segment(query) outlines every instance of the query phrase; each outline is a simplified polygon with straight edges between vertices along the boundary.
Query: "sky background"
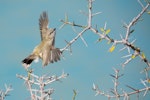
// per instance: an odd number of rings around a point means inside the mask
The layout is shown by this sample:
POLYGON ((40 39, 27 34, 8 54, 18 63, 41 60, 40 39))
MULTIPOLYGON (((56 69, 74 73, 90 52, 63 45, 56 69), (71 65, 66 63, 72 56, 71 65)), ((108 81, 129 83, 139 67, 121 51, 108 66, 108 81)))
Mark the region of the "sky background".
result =
MULTIPOLYGON (((81 9, 84 12, 88 12, 87 6, 88 6, 87 0, 21 0, 0 0, 0 47, 1 45, 0 60, 1 63, 0 68, 0 89, 4 89, 4 84, 11 84, 14 90, 10 92, 10 96, 6 97, 6 100, 25 100, 29 99, 30 95, 26 89, 24 81, 16 77, 16 74, 26 75, 27 74, 21 64, 22 59, 23 59, 31 53, 33 49, 40 41, 39 22, 38 22, 40 14, 44 11, 48 12, 50 22, 49 27, 57 29, 56 42, 56 47, 61 48, 66 46, 65 40, 69 41, 73 39, 76 35, 70 26, 65 26, 63 29, 59 30, 59 27, 63 24, 59 21, 64 18, 65 14, 68 14, 69 21, 74 22, 78 24, 85 25, 87 24, 87 16, 80 13, 81 9)), ((51 75, 61 75, 62 71, 64 71, 70 75, 66 79, 62 79, 62 82, 56 82, 49 86, 55 89, 54 95, 53 93, 52 97, 55 100, 71 100, 73 96, 73 89, 77 90, 76 100, 107 100, 107 98, 99 95, 95 97, 95 93, 92 89, 93 83, 97 84, 101 90, 108 92, 113 86, 112 77, 109 75, 114 73, 113 68, 119 69, 124 76, 119 80, 120 84, 120 88, 122 88, 126 91, 131 91, 131 89, 125 87, 125 85, 130 85, 137 89, 143 88, 143 86, 140 82, 140 79, 145 79, 144 74, 140 74, 141 70, 147 66, 137 57, 131 62, 124 68, 124 69, 119 65, 127 59, 120 58, 128 53, 127 51, 119 52, 119 50, 124 46, 118 45, 113 53, 108 52, 108 51, 112 44, 108 44, 105 40, 99 43, 95 43, 99 37, 90 31, 89 32, 84 33, 83 37, 89 46, 87 48, 80 38, 72 45, 72 56, 68 51, 64 52, 65 60, 63 59, 57 63, 51 64, 44 68, 41 67, 42 65, 41 61, 37 63, 32 63, 31 67, 33 68, 35 74, 41 75, 49 73, 51 75)), ((107 28, 111 28, 110 36, 116 39, 120 39, 120 34, 125 35, 125 30, 123 27, 124 22, 128 23, 141 11, 141 7, 137 1, 138 0, 96 0, 93 4, 93 12, 103 12, 99 15, 93 17, 93 21, 92 25, 99 28, 103 27, 105 22, 107 22, 107 28)), ((130 41, 136 39, 135 45, 141 48, 144 52, 147 58, 150 59, 150 48, 149 43, 150 33, 150 21, 149 19, 150 15, 144 14, 141 21, 132 28, 136 30, 134 32, 130 37, 130 41)), ((150 96, 149 93, 144 97, 140 97, 141 100, 149 100, 150 96)), ((130 97, 132 100, 136 98, 136 95, 130 97)), ((77 33, 82 29, 76 28, 77 33)), ((143 96, 143 93, 139 94, 143 96)))

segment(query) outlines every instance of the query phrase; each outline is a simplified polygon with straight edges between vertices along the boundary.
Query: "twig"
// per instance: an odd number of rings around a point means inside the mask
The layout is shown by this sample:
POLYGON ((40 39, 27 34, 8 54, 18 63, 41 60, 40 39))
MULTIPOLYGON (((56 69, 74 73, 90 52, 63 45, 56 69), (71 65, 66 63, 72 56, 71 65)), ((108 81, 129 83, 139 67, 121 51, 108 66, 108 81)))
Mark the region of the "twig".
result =
POLYGON ((18 75, 15 75, 19 78, 24 80, 27 86, 27 88, 30 92, 31 98, 31 100, 49 100, 53 99, 51 98, 51 94, 55 91, 53 90, 55 89, 51 88, 46 89, 45 87, 50 84, 51 84, 56 81, 58 81, 63 78, 65 78, 69 75, 63 72, 62 73, 60 76, 54 76, 56 75, 50 76, 45 75, 41 76, 38 76, 33 73, 29 73, 31 74, 30 76, 30 80, 28 77, 16 74, 18 75))
POLYGON ((5 91, 1 90, 0 91, 0 100, 4 100, 8 95, 9 97, 9 92, 13 90, 11 85, 7 86, 5 83, 5 91))

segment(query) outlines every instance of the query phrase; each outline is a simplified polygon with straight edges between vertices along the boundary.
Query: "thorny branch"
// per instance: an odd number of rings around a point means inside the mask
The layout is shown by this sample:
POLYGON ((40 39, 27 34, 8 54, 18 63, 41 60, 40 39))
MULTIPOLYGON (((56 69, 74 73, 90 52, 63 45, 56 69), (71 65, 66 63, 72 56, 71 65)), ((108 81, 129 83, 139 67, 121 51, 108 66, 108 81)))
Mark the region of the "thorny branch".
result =
POLYGON ((56 75, 51 76, 43 75, 44 76, 39 76, 35 75, 31 70, 28 75, 28 76, 17 75, 17 77, 24 80, 26 84, 27 88, 29 91, 31 96, 31 100, 52 100, 51 95, 54 91, 54 89, 52 88, 47 88, 46 90, 46 86, 50 85, 51 84, 56 81, 60 81, 60 79, 65 78, 69 75, 63 72, 60 76, 54 76, 56 75))
POLYGON ((100 95, 99 94, 104 96, 108 98, 108 99, 112 98, 116 98, 116 100, 119 100, 122 96, 124 99, 125 100, 129 100, 130 96, 130 95, 142 93, 140 92, 146 92, 142 95, 145 96, 150 89, 150 87, 149 87, 145 84, 148 84, 148 81, 145 81, 141 80, 141 82, 144 86, 144 88, 140 89, 136 89, 128 85, 125 85, 132 90, 134 91, 130 92, 127 92, 123 90, 121 91, 123 92, 118 92, 119 80, 120 77, 124 75, 122 73, 120 76, 119 71, 118 69, 114 69, 115 73, 114 75, 109 75, 112 76, 114 85, 114 90, 113 88, 110 92, 114 95, 110 95, 110 93, 107 93, 99 89, 99 87, 97 85, 93 84, 93 89, 96 93, 96 95, 100 95))
MULTIPOLYGON (((132 59, 133 61, 132 57, 135 56, 135 57, 139 56, 142 60, 143 61, 148 65, 148 69, 150 69, 149 66, 150 68, 150 63, 146 57, 144 55, 143 57, 143 53, 142 50, 138 47, 135 46, 132 42, 128 41, 128 39, 130 35, 130 34, 134 32, 134 30, 131 30, 131 27, 137 23, 138 21, 147 10, 150 5, 150 3, 148 3, 136 17, 132 19, 132 21, 128 24, 129 25, 125 24, 126 31, 126 35, 124 39, 121 35, 121 40, 117 40, 110 37, 106 34, 103 31, 102 33, 97 30, 97 29, 92 27, 92 16, 93 18, 92 9, 92 4, 93 0, 89 0, 89 4, 88 19, 87 25, 82 25, 76 24, 73 22, 69 22, 67 17, 67 20, 61 20, 62 23, 63 21, 63 25, 70 25, 74 27, 79 27, 83 29, 82 31, 78 33, 78 35, 69 42, 67 44, 64 48, 61 49, 61 51, 67 50, 74 42, 78 40, 78 38, 80 38, 86 31, 90 30, 94 33, 98 35, 100 38, 100 40, 103 40, 104 39, 111 43, 113 43, 113 46, 117 46, 115 45, 120 44, 125 45, 125 48, 127 48, 130 54, 130 49, 134 51, 133 56, 125 61, 122 65, 123 66, 124 66, 130 62, 132 59)), ((105 22, 105 25, 103 29, 106 30, 106 26, 107 26, 105 22)), ((122 50, 124 50, 123 48, 122 50)))
POLYGON ((0 100, 3 100, 7 97, 5 96, 9 96, 9 92, 13 90, 11 85, 9 86, 8 87, 5 83, 5 91, 1 90, 0 91, 0 100))
MULTIPOLYGON (((79 32, 77 36, 70 41, 69 41, 65 47, 60 50, 64 51, 69 49, 74 42, 78 40, 85 32, 90 30, 91 31, 99 36, 99 41, 103 40, 104 39, 111 43, 112 43, 112 45, 109 51, 112 52, 118 44, 120 44, 124 46, 122 50, 121 48, 121 51, 125 49, 127 49, 129 54, 123 57, 130 57, 121 65, 124 67, 126 65, 136 57, 140 57, 143 62, 147 64, 148 67, 143 70, 145 71, 141 71, 146 73, 146 80, 150 80, 147 74, 150 69, 150 63, 146 57, 143 51, 138 47, 134 45, 135 40, 134 40, 130 42, 129 39, 130 35, 135 31, 130 29, 133 27, 131 26, 133 26, 138 23, 138 22, 142 16, 148 9, 150 5, 150 2, 146 1, 146 6, 145 6, 138 0, 139 3, 142 7, 142 9, 140 13, 129 22, 129 24, 124 23, 126 24, 124 26, 126 29, 125 37, 121 36, 123 35, 119 36, 122 38, 120 40, 114 39, 110 37, 109 38, 108 32, 111 31, 106 29, 107 24, 105 22, 104 29, 103 27, 100 31, 93 27, 92 24, 92 18, 96 15, 100 13, 93 14, 92 9, 92 3, 96 0, 88 0, 88 14, 86 14, 88 17, 87 25, 80 25, 73 22, 69 22, 68 17, 67 18, 67 19, 60 21, 64 24, 61 26, 68 25, 69 25, 73 27, 79 27, 83 30, 80 32, 79 32), (131 49, 134 53, 132 55, 130 51, 131 49)), ((119 79, 118 74, 119 73, 116 69, 115 71, 116 73, 114 77, 114 87, 113 91, 110 91, 115 95, 113 96, 109 95, 111 94, 107 94, 99 90, 98 85, 97 87, 94 83, 93 88, 96 92, 96 94, 100 94, 105 96, 109 98, 113 98, 120 99, 118 98, 123 97, 128 100, 130 95, 139 93, 145 91, 144 97, 149 89, 150 91, 150 87, 146 87, 147 85, 145 86, 146 83, 142 81, 141 81, 143 85, 144 83, 145 88, 141 89, 134 90, 133 92, 128 92, 130 93, 123 91, 123 93, 122 94, 118 93, 118 77, 119 79)), ((149 82, 150 82, 150 81, 146 81, 149 82)))

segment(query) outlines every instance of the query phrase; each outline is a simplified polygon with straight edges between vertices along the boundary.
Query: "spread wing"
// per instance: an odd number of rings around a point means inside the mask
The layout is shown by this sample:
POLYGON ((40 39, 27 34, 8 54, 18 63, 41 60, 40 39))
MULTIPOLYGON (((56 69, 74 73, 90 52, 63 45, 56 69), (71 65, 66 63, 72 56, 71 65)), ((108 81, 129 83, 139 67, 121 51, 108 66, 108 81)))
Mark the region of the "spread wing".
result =
POLYGON ((43 40, 46 36, 46 35, 48 32, 47 33, 48 29, 48 14, 45 12, 43 12, 40 16, 39 22, 39 26, 41 35, 41 40, 43 40))
POLYGON ((60 59, 61 53, 63 53, 59 50, 61 49, 56 48, 50 49, 49 45, 47 48, 47 49, 44 50, 43 57, 43 67, 48 65, 49 63, 53 63, 59 61, 60 59))

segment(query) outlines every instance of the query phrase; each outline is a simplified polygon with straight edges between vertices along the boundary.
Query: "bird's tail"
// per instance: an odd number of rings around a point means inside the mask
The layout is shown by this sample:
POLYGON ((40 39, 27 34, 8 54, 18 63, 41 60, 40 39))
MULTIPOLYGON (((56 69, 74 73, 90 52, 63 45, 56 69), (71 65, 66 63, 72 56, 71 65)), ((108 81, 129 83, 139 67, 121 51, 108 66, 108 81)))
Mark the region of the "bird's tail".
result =
POLYGON ((36 59, 35 55, 32 54, 30 55, 29 56, 22 60, 22 64, 25 66, 30 66, 31 63, 36 59))

